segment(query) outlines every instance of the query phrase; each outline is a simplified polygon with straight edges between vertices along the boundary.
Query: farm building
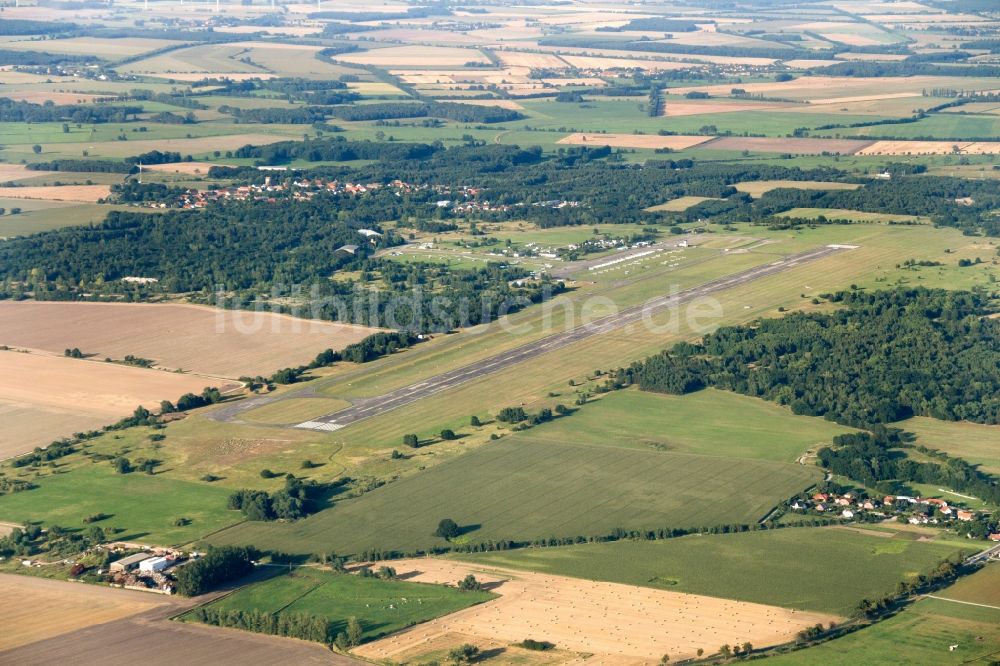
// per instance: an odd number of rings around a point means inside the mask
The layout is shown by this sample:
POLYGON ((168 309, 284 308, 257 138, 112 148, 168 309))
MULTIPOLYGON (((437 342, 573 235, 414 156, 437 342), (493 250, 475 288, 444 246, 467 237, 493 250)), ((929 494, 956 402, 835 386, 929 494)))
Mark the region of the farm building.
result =
POLYGON ((126 557, 111 563, 110 568, 110 572, 129 572, 140 566, 140 563, 148 559, 151 559, 149 553, 138 553, 133 555, 126 557))
POLYGON ((151 557, 139 563, 139 570, 143 572, 158 572, 162 571, 170 566, 173 563, 165 557, 151 557))

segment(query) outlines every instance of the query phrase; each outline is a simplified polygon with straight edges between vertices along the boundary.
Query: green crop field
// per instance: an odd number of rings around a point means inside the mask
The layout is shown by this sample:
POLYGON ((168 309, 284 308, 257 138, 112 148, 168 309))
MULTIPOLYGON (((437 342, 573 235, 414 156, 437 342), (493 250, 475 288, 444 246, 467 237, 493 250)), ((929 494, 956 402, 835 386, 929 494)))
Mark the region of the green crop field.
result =
POLYGON ((371 548, 407 551, 448 545, 432 533, 441 519, 450 517, 466 530, 460 541, 588 536, 606 534, 617 528, 701 527, 728 523, 752 523, 764 517, 778 502, 818 481, 819 470, 794 464, 728 459, 720 457, 536 441, 513 436, 484 446, 414 476, 405 478, 292 524, 245 523, 211 537, 211 543, 250 543, 287 552, 310 553, 334 550, 348 554, 371 548))
POLYGON ((922 599, 895 616, 851 634, 818 646, 768 659, 767 663, 776 666, 811 666, 815 664, 834 666, 855 666, 859 664, 874 666, 895 666, 899 664, 933 664, 941 666, 964 664, 991 664, 1000 652, 1000 611, 960 605, 934 599, 922 599), (953 644, 959 646, 953 651, 949 649, 953 644))
POLYGON ((379 579, 299 567, 295 570, 243 588, 213 603, 208 607, 223 610, 259 610, 271 613, 300 613, 328 618, 334 622, 334 634, 344 629, 349 618, 357 617, 364 631, 362 639, 366 641, 490 600, 495 595, 484 591, 463 591, 448 586, 379 579))
POLYGON ((212 485, 135 472, 122 475, 114 472, 109 462, 102 462, 46 478, 37 488, 0 497, 0 521, 24 524, 42 519, 45 525, 56 525, 70 529, 85 528, 84 519, 102 513, 109 517, 95 523, 105 529, 118 528, 115 538, 164 545, 182 544, 241 520, 240 513, 227 510, 226 503, 230 490, 212 485), (182 526, 174 523, 181 517, 189 521, 182 526))
POLYGON ((0 208, 6 209, 7 213, 0 217, 0 237, 9 237, 32 234, 68 226, 85 225, 101 222, 111 210, 122 210, 122 206, 37 200, 0 198, 0 208), (20 208, 21 212, 15 215, 9 212, 14 208, 20 208))
MULTIPOLYGON (((1000 135, 1000 117, 994 116, 976 115, 942 114, 933 114, 914 123, 900 124, 821 131, 815 132, 816 136, 832 136, 837 133, 866 137, 889 137, 901 139, 980 140, 990 140, 1000 135)), ((838 115, 831 122, 845 123, 838 115)))
POLYGON ((796 416, 787 409, 766 401, 714 389, 707 389, 688 395, 674 396, 631 390, 612 393, 578 410, 571 418, 558 420, 535 428, 520 437, 534 441, 565 441, 596 446, 617 446, 631 449, 672 451, 724 457, 792 462, 808 449, 829 444, 833 436, 851 430, 819 418, 796 416))
POLYGON ((462 555, 456 557, 482 564, 526 569, 550 574, 637 585, 843 615, 848 615, 862 598, 891 593, 899 581, 918 575, 960 551, 959 544, 917 541, 904 536, 840 528, 790 528, 722 535, 695 535, 659 541, 621 542, 462 555))
POLYGON ((1000 612, 1000 564, 994 563, 988 563, 983 569, 968 577, 960 580, 952 586, 936 595, 945 598, 975 604, 991 606, 1000 612))
POLYGON ((211 603, 208 607, 223 610, 259 611, 288 614, 300 613, 328 618, 334 622, 334 634, 345 629, 349 618, 356 617, 364 630, 363 640, 368 641, 494 598, 490 592, 465 592, 448 586, 371 578, 301 567, 294 571, 242 588, 235 593, 211 603))

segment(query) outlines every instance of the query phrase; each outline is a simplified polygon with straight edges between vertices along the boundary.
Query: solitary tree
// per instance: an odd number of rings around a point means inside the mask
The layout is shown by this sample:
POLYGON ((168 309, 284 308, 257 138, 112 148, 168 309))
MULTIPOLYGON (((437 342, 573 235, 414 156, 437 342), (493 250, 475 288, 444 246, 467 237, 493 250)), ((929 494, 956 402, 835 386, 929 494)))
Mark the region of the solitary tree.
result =
POLYGON ((446 539, 450 539, 460 535, 461 531, 457 523, 453 520, 449 518, 445 518, 440 521, 436 531, 435 535, 446 539))
POLYGON ((481 426, 481 422, 479 418, 475 415, 472 415, 470 419, 470 425, 473 427, 477 427, 481 426))
POLYGON ((403 438, 403 445, 413 448, 417 448, 419 445, 419 440, 416 434, 406 434, 403 438))
POLYGON ((470 644, 465 644, 450 651, 448 656, 450 661, 454 664, 470 663, 478 656, 480 651, 478 647, 470 644))
POLYGON ((440 436, 442 440, 449 441, 457 439, 457 435, 453 430, 449 429, 444 429, 440 432, 440 436))
POLYGON ((363 629, 361 624, 356 617, 351 617, 348 621, 346 631, 348 644, 352 646, 356 646, 360 644, 363 634, 363 629))
POLYGON ((460 581, 458 585, 459 589, 465 591, 478 591, 482 589, 482 585, 472 574, 468 574, 465 578, 460 581))
POLYGON ((32 149, 35 154, 40 154, 42 151, 42 146, 37 144, 36 144, 32 146, 32 149))

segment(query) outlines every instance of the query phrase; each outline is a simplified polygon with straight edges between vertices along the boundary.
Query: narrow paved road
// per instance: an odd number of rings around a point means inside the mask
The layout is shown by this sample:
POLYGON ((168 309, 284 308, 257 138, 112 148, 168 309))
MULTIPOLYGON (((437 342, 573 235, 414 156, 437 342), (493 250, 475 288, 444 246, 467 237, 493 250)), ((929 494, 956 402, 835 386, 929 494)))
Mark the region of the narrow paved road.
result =
POLYGON ((376 416, 499 371, 541 355, 552 352, 590 337, 638 323, 658 312, 673 308, 720 291, 736 287, 854 247, 844 245, 831 245, 792 255, 768 264, 725 276, 675 294, 650 300, 642 305, 626 309, 569 331, 542 338, 505 352, 441 374, 377 397, 359 399, 349 408, 296 425, 295 428, 330 431, 376 416))

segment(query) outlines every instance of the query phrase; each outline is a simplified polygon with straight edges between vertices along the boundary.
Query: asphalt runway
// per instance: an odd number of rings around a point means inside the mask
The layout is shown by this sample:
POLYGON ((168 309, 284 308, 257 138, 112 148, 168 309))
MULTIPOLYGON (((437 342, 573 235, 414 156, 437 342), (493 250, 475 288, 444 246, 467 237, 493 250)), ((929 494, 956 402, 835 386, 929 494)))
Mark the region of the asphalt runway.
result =
POLYGON ((716 279, 672 295, 652 299, 641 305, 626 309, 569 331, 544 337, 508 351, 438 375, 377 397, 357 399, 351 407, 295 425, 295 428, 330 431, 379 415, 510 367, 538 356, 552 352, 590 337, 642 322, 645 318, 662 311, 680 306, 702 297, 751 282, 855 247, 843 245, 830 245, 788 256, 779 260, 716 279))

